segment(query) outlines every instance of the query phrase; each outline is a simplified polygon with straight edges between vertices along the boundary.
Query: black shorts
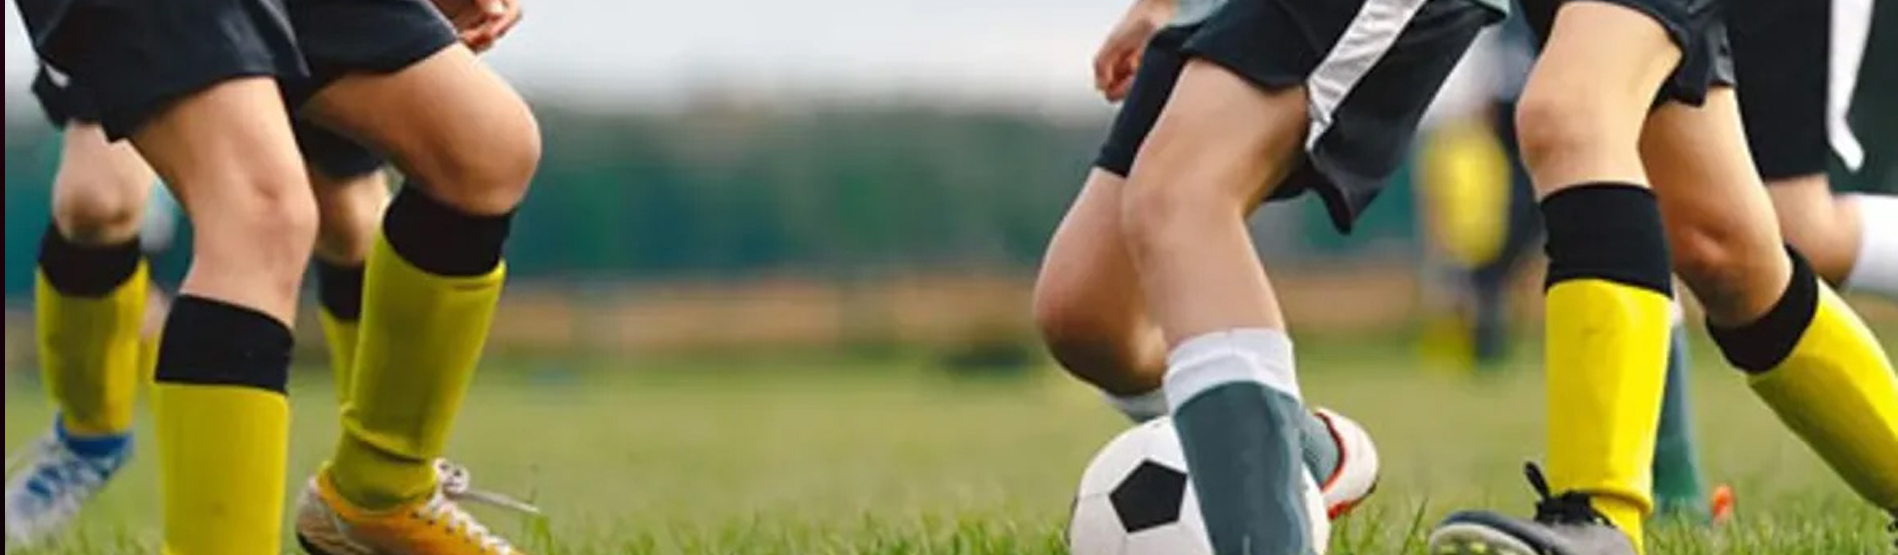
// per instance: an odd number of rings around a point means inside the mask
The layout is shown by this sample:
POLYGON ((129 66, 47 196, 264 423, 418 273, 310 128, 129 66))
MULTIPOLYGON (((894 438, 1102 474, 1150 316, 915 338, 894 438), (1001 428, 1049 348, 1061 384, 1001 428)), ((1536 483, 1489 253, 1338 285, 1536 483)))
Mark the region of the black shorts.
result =
POLYGON ((1737 93, 1749 145, 1758 172, 1767 182, 1826 173, 1831 155, 1827 126, 1830 83, 1831 0, 1732 0, 1728 8, 1728 29, 1734 60, 1737 93))
POLYGON ((222 81, 247 76, 275 76, 293 109, 336 77, 355 72, 387 72, 401 69, 456 42, 452 28, 426 0, 17 0, 38 54, 57 80, 84 92, 110 138, 121 139, 174 99, 222 81))
MULTIPOLYGON (((372 151, 329 130, 299 118, 292 118, 292 128, 300 151, 309 167, 327 176, 335 178, 354 178, 379 170, 384 161, 372 151)), ((64 128, 70 121, 98 123, 101 117, 98 105, 90 91, 62 76, 57 77, 43 67, 34 78, 32 90, 50 123, 56 127, 64 128)))
POLYGON ((1335 227, 1346 233, 1407 157, 1417 124, 1437 91, 1483 27, 1500 19, 1503 14, 1470 0, 1232 0, 1202 24, 1164 29, 1148 43, 1131 89, 1097 157, 1096 166, 1118 175, 1127 176, 1142 142, 1153 127, 1188 59, 1199 58, 1221 65, 1261 87, 1274 90, 1306 85, 1311 121, 1299 167, 1274 191, 1273 200, 1291 198, 1311 190, 1324 199, 1335 227))
MULTIPOLYGON (((1727 0, 1594 0, 1622 6, 1645 14, 1658 22, 1681 51, 1681 57, 1675 69, 1657 93, 1656 104, 1671 100, 1697 106, 1704 102, 1708 90, 1717 86, 1731 86, 1734 82, 1734 70, 1722 5, 1727 0)), ((1536 35, 1539 45, 1547 40, 1556 12, 1566 0, 1519 0, 1523 15, 1536 35)), ((1808 0, 1767 0, 1777 2, 1802 2, 1808 0)), ((1614 40, 1611 36, 1600 40, 1614 40)))

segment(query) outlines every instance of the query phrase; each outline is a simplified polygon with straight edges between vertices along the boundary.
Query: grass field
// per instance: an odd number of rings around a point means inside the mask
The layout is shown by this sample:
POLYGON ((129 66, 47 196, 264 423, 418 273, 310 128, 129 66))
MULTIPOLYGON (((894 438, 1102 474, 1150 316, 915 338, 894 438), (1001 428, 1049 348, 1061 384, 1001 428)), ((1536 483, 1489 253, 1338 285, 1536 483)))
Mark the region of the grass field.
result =
MULTIPOLYGON (((1070 489, 1089 455, 1124 424, 1089 391, 1049 370, 1013 378, 953 378, 916 359, 837 361, 822 357, 733 357, 722 361, 494 360, 471 394, 451 454, 474 470, 478 486, 529 496, 546 511, 546 520, 526 523, 505 514, 483 513, 536 554, 1059 554, 1070 489)), ((1503 377, 1474 381, 1420 372, 1402 346, 1313 342, 1302 351, 1307 396, 1359 418, 1378 437, 1386 465, 1380 494, 1336 529, 1332 554, 1420 554, 1423 528, 1451 509, 1476 503, 1527 512, 1532 498, 1517 468, 1541 450, 1541 388, 1531 365, 1503 377)), ((1739 518, 1717 531, 1660 525, 1651 554, 1890 555, 1893 549, 1879 515, 1862 505, 1752 398, 1739 378, 1715 367, 1713 352, 1702 348, 1694 386, 1704 458, 1713 479, 1733 484, 1740 493, 1739 518)), ((87 514, 81 530, 56 553, 153 552, 156 525, 153 457, 143 455, 87 514)), ((326 371, 309 367, 293 386, 296 405, 292 474, 299 483, 331 447, 336 429, 326 371)), ((43 430, 50 410, 30 375, 13 373, 6 392, 6 442, 10 450, 43 430)))

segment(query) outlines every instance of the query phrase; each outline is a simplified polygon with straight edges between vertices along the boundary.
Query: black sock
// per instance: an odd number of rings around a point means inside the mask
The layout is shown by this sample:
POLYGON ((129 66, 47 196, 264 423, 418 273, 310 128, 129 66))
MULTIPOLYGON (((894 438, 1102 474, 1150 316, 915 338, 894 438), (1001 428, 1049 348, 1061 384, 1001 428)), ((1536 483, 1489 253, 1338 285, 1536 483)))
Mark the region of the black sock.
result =
POLYGON ((320 260, 315 262, 319 303, 330 316, 342 321, 353 322, 360 319, 365 267, 361 262, 352 265, 342 266, 320 260))
POLYGON ((1808 262, 1794 250, 1788 247, 1793 269, 1790 281, 1782 296, 1767 313, 1751 323, 1731 328, 1717 326, 1709 322, 1708 331, 1728 362, 1747 373, 1756 374, 1767 372, 1776 367, 1790 355, 1817 313, 1820 292, 1818 278, 1808 262))
POLYGON ((500 264, 503 246, 509 234, 513 212, 489 216, 470 214, 431 197, 417 184, 411 183, 398 193, 385 215, 383 231, 390 245, 402 259, 431 274, 463 277, 485 275, 500 264))
POLYGON ((226 386, 244 386, 281 393, 285 391, 293 340, 290 329, 272 317, 252 309, 193 295, 183 295, 174 302, 168 316, 158 358, 156 380, 160 382, 226 386))
POLYGON ((44 233, 38 260, 39 268, 49 285, 64 295, 79 297, 101 297, 123 285, 136 271, 142 258, 137 237, 121 243, 98 246, 83 245, 71 242, 54 225, 49 225, 44 233))

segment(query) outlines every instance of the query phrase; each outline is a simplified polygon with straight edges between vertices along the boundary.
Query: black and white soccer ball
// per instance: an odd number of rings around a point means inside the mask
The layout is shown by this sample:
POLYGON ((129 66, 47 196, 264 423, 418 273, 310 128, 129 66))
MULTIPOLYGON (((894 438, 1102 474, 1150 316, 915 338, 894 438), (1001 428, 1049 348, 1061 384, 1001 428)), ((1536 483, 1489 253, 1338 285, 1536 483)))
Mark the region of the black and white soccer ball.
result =
MULTIPOLYGON (((1082 477, 1068 531, 1070 555, 1212 555, 1212 551, 1176 431, 1169 418, 1158 418, 1131 428, 1110 441, 1089 464, 1082 477)), ((1304 493, 1311 537, 1319 555, 1324 555, 1329 538, 1329 525, 1320 488, 1307 475, 1304 493)))

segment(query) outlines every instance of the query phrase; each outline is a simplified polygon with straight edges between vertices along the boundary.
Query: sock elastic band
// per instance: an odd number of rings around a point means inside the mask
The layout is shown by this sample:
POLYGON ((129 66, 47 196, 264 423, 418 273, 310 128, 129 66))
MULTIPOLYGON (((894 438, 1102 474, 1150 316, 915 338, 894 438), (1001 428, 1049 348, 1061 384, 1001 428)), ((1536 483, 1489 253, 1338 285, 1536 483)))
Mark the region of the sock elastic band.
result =
POLYGON ((360 319, 363 286, 365 275, 365 267, 362 263, 346 266, 338 265, 318 259, 315 264, 317 277, 318 298, 323 309, 332 317, 342 321, 353 322, 360 319))
POLYGON ((101 297, 120 287, 135 274, 142 258, 137 237, 115 244, 97 246, 83 245, 70 241, 53 225, 49 225, 43 235, 38 261, 41 274, 54 289, 65 295, 77 297, 101 297))
POLYGON ((1819 299, 1819 284, 1817 276, 1807 261, 1789 246, 1787 251, 1792 263, 1792 275, 1786 290, 1772 308, 1757 321, 1728 329, 1708 323, 1709 333, 1729 363, 1751 374, 1765 373, 1776 367, 1791 354, 1815 316, 1819 299))
POLYGON ((1541 208, 1548 233, 1546 248, 1550 260, 1546 286, 1551 287, 1563 281, 1582 279, 1603 279, 1672 296, 1671 262, 1658 205, 1652 192, 1646 188, 1626 183, 1593 183, 1575 186, 1558 192, 1541 201, 1541 208))
POLYGON ((488 216, 470 214, 433 198, 417 183, 411 183, 398 193, 386 213, 383 228, 384 235, 395 252, 404 260, 428 273, 454 277, 468 277, 484 275, 494 270, 500 263, 504 244, 510 232, 513 212, 488 216))
POLYGON ((167 319, 156 371, 156 380, 160 382, 208 385, 245 386, 283 393, 287 386, 288 367, 293 341, 290 329, 274 318, 252 309, 212 299, 184 294, 173 304, 167 319))
POLYGON ((1283 332, 1275 329, 1249 328, 1210 333, 1187 340, 1175 347, 1168 357, 1169 370, 1165 378, 1164 390, 1171 407, 1176 409, 1197 395, 1227 383, 1258 383, 1296 399, 1302 399, 1295 371, 1292 340, 1283 332))

